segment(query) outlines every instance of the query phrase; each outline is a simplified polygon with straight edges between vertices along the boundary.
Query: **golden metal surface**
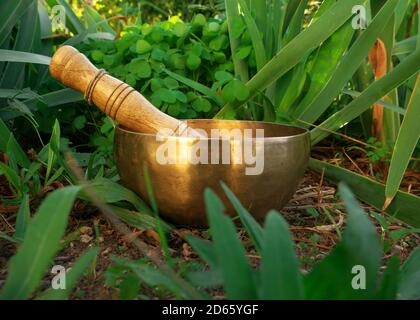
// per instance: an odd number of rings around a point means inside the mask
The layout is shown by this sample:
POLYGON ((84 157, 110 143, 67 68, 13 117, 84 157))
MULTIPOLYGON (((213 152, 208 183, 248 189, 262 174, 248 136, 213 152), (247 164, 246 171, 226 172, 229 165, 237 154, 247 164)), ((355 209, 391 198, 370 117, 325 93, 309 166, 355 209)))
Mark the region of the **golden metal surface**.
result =
MULTIPOLYGON (((261 222, 269 209, 281 209, 289 200, 295 191, 308 163, 310 151, 310 141, 309 134, 306 130, 296 127, 262 122, 227 120, 187 120, 188 127, 204 129, 210 133, 210 129, 240 129, 243 133, 243 129, 264 129, 264 139, 253 139, 254 147, 263 145, 264 153, 264 163, 263 172, 258 175, 245 175, 246 168, 253 167, 243 161, 229 164, 192 164, 187 161, 179 163, 181 159, 192 152, 193 148, 197 146, 197 139, 185 137, 168 137, 175 141, 177 146, 175 157, 177 164, 161 164, 157 159, 156 155, 163 142, 156 139, 156 135, 152 134, 132 132, 119 127, 116 132, 115 149, 117 164, 122 183, 140 195, 143 199, 148 200, 145 181, 143 173, 143 163, 147 164, 155 197, 157 202, 160 214, 170 221, 178 224, 201 227, 207 225, 203 197, 204 190, 208 187, 212 189, 221 197, 225 204, 227 212, 232 215, 236 215, 231 205, 220 186, 220 181, 224 181, 245 206, 261 222)), ((222 139, 213 139, 209 137, 205 142, 209 147, 207 151, 210 160, 212 155, 221 157, 221 144, 217 154, 211 147, 212 143, 219 144, 223 143, 222 139)), ((223 139, 230 144, 231 152, 238 140, 223 139)), ((232 152, 231 158, 239 155, 232 152)))

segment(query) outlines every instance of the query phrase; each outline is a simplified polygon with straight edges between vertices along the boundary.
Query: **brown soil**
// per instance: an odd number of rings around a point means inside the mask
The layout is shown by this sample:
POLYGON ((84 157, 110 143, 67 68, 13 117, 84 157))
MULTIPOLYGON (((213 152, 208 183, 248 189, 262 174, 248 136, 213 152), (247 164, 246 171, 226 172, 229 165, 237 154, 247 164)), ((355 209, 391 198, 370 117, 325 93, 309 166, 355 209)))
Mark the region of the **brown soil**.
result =
MULTIPOLYGON (((336 187, 326 181, 319 175, 308 171, 293 198, 281 212, 289 223, 296 245, 296 249, 302 262, 302 268, 307 271, 318 260, 327 254, 339 240, 338 229, 342 232, 346 218, 346 212, 342 204, 336 196, 336 187), (316 217, 310 214, 315 208, 320 216, 316 217)), ((80 201, 76 201, 70 219, 64 242, 65 248, 56 255, 54 263, 70 267, 75 260, 92 245, 96 244, 101 248, 93 271, 83 277, 79 283, 72 299, 118 299, 118 289, 109 287, 105 284, 105 273, 108 267, 112 264, 111 257, 124 257, 132 259, 138 259, 144 257, 143 253, 134 246, 131 241, 116 232, 103 216, 94 208, 80 201), (99 231, 99 237, 95 232, 95 224, 99 231)), ((335 157, 336 151, 332 148, 324 149, 314 149, 313 156, 320 158, 327 158, 329 162, 335 163, 370 176, 374 175, 376 170, 381 170, 380 164, 376 167, 372 167, 366 159, 355 151, 348 153, 345 159, 335 157)), ((207 230, 188 229, 182 228, 177 230, 169 235, 169 243, 172 256, 185 261, 191 261, 199 259, 183 238, 187 234, 198 235, 208 239, 208 234, 207 230)), ((377 221, 372 218, 380 234, 390 241, 391 247, 384 259, 388 259, 391 253, 399 255, 403 262, 413 249, 420 244, 420 238, 417 234, 407 236, 397 242, 384 233, 377 221)), ((8 261, 16 250, 16 245, 0 238, 0 288, 6 278, 8 261)), ((10 235, 13 231, 17 208, 13 206, 0 204, 0 230, 10 235)), ((133 235, 143 241, 158 256, 162 255, 159 242, 159 238, 155 231, 141 231, 131 228, 133 235)), ((402 188, 418 195, 420 194, 420 173, 408 171, 402 188)), ((240 229, 240 236, 247 250, 250 261, 257 266, 260 258, 254 249, 244 230, 240 229)), ((0 191, 3 197, 9 197, 11 192, 4 177, 0 176, 0 191)), ((403 224, 397 221, 391 221, 390 231, 405 228, 403 224)), ((151 298, 162 297, 157 295, 150 289, 145 289, 145 294, 151 298)), ((31 211, 35 211, 38 201, 32 201, 31 211)), ((44 289, 50 284, 47 276, 43 284, 44 289)), ((363 205, 366 211, 374 210, 367 205, 363 205)), ((220 298, 219 292, 212 292, 213 296, 220 298)), ((61 186, 57 183, 55 189, 61 186)))

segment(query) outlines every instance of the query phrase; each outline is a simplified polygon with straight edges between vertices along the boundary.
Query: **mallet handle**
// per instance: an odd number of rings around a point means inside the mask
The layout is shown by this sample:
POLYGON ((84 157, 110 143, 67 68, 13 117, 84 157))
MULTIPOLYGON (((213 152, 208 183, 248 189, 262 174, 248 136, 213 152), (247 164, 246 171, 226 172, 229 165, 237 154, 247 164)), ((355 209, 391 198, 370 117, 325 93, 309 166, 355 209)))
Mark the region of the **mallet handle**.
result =
POLYGON ((173 130, 176 134, 181 133, 183 122, 176 119, 162 112, 151 104, 144 96, 125 83, 109 75, 105 72, 97 69, 88 59, 87 57, 71 46, 62 46, 56 52, 52 58, 49 68, 51 75, 57 80, 67 86, 85 94, 85 98, 96 105, 97 107, 124 127, 130 130, 145 133, 155 133, 164 128, 173 130))

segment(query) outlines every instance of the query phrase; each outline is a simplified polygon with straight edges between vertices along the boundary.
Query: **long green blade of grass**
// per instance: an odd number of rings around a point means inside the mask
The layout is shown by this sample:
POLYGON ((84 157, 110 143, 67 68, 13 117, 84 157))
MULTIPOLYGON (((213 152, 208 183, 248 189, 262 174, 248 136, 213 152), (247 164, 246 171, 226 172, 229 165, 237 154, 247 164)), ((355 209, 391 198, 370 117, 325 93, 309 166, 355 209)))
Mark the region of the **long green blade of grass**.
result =
POLYGON ((311 135, 312 144, 316 144, 329 135, 331 131, 337 130, 345 125, 360 115, 389 92, 403 83, 408 79, 419 72, 420 68, 420 49, 418 49, 404 60, 385 76, 372 84, 357 98, 341 110, 334 114, 321 124, 319 127, 312 130, 311 135))
MULTIPOLYGON (((343 181, 352 189, 356 196, 378 210, 382 209, 385 199, 385 185, 363 176, 343 168, 321 161, 311 158, 309 164, 309 168, 319 173, 324 172, 326 178, 336 183, 343 181)), ((385 211, 389 215, 406 223, 416 228, 420 228, 420 215, 418 209, 420 206, 420 197, 415 196, 406 192, 398 191, 393 201, 385 211)))
MULTIPOLYGON (((306 0, 297 0, 299 1, 295 1, 298 5, 295 10, 291 13, 292 18, 291 19, 287 26, 287 30, 283 40, 283 44, 286 44, 296 36, 299 34, 303 27, 304 21, 305 21, 305 17, 304 13, 308 3, 307 2, 306 0)), ((287 18, 287 11, 286 13, 286 20, 287 18)))
POLYGON ((16 255, 11 259, 10 264, 9 271, 6 282, 0 295, 0 299, 27 299, 30 295, 37 287, 54 256, 60 247, 59 241, 64 234, 67 223, 67 219, 75 199, 81 187, 73 186, 59 189, 48 195, 27 227, 25 238, 16 255))
POLYGON ((295 252, 292 238, 287 223, 281 215, 277 211, 272 211, 268 213, 265 224, 261 266, 261 299, 303 299, 304 295, 303 286, 303 279, 300 270, 299 262, 295 252))
POLYGON ((395 32, 397 33, 400 28, 400 27, 406 16, 408 8, 410 4, 411 0, 400 0, 396 9, 395 14, 395 32))
POLYGON ((0 49, 0 61, 18 62, 27 63, 31 63, 49 65, 51 60, 51 58, 47 56, 32 53, 9 50, 0 49))
POLYGON ((36 93, 30 90, 7 89, 0 89, 0 98, 9 98, 26 99, 30 99, 36 97, 37 95, 36 93))
POLYGON ((411 254, 401 269, 401 279, 398 294, 399 292, 398 298, 402 300, 406 300, 410 299, 412 300, 416 300, 420 299, 420 289, 419 291, 420 283, 420 248, 416 248, 411 254))
POLYGON ((396 43, 394 47, 393 54, 394 55, 398 55, 409 54, 416 50, 417 38, 417 36, 413 36, 413 37, 408 38, 396 43))
POLYGON ((4 41, 11 32, 11 31, 21 17, 25 12, 25 10, 29 5, 35 1, 33 0, 16 0, 12 1, 1 1, 0 6, 0 45, 2 45, 4 41))
POLYGON ((24 239, 24 236, 26 232, 27 226, 30 220, 29 194, 25 193, 23 197, 17 214, 15 232, 14 237, 18 239, 24 239))
POLYGON ((13 135, 4 122, 0 118, 0 151, 13 153, 15 158, 19 165, 25 168, 29 168, 30 162, 27 156, 21 147, 16 140, 13 135))
POLYGON ((241 19, 239 15, 238 4, 238 0, 225 0, 226 18, 227 18, 229 35, 230 44, 235 73, 235 75, 240 77, 242 82, 248 81, 248 68, 244 61, 237 58, 235 54, 239 44, 239 35, 237 31, 241 23, 241 19))
POLYGON ((347 49, 353 36, 354 31, 350 21, 349 21, 338 30, 327 40, 326 40, 312 57, 312 61, 305 66, 306 71, 310 78, 310 86, 303 100, 299 104, 296 109, 292 111, 295 116, 299 117, 308 106, 326 86, 326 85, 338 67, 339 63, 347 49))
MULTIPOLYGON (((83 101, 83 94, 74 90, 69 88, 66 88, 33 97, 28 97, 31 98, 22 102, 31 110, 36 112, 37 108, 37 103, 41 101, 49 107, 53 107, 70 103, 78 102, 83 101)), ((0 110, 0 117, 4 120, 8 120, 12 119, 21 115, 18 111, 10 110, 0 110)))
POLYGON ((397 296, 398 292, 398 288, 400 272, 400 262, 397 256, 392 256, 389 261, 387 267, 382 276, 381 282, 377 297, 380 300, 395 300, 397 296))
MULTIPOLYGON (((101 202, 108 203, 116 203, 121 201, 125 201, 129 203, 135 207, 137 211, 146 213, 152 215, 152 211, 144 201, 132 191, 113 181, 109 179, 103 178, 98 178, 89 185, 89 186, 101 202)), ((81 198, 87 200, 90 198, 82 191, 80 195, 81 198)))
MULTIPOLYGON (((405 109, 394 104, 390 102, 383 99, 382 99, 377 102, 377 103, 382 106, 386 109, 390 110, 401 115, 405 115, 406 111, 405 109)), ((359 97, 361 94, 361 92, 356 91, 347 89, 343 89, 342 92, 343 93, 355 98, 359 97)))
POLYGON ((418 77, 404 119, 394 148, 385 190, 386 196, 386 206, 390 203, 396 194, 408 165, 415 148, 420 137, 420 77, 418 77))
POLYGON ((244 0, 237 0, 243 12, 243 18, 248 29, 250 35, 256 58, 257 70, 261 70, 261 68, 265 65, 266 61, 266 54, 264 46, 263 39, 255 21, 252 17, 250 12, 244 0))
POLYGON ((331 103, 354 74, 368 55, 369 51, 377 39, 381 34, 392 15, 398 0, 389 0, 372 21, 368 27, 360 36, 341 60, 334 72, 334 73, 327 83, 315 98, 306 105, 300 106, 302 111, 298 114, 299 118, 307 122, 313 123, 325 112, 331 103))
POLYGON ((325 259, 318 263, 304 279, 307 299, 342 299, 366 299, 375 295, 377 288, 377 278, 379 271, 382 254, 380 240, 375 227, 366 214, 357 202, 350 190, 346 185, 340 183, 339 188, 340 195, 344 202, 348 213, 347 224, 342 240, 325 259), (363 267, 365 274, 365 285, 364 290, 358 290, 353 287, 353 281, 355 277, 354 270, 356 266, 363 267))
MULTIPOLYGON (((340 1, 334 5, 331 9, 326 12, 314 23, 309 27, 303 31, 286 45, 251 79, 246 83, 251 92, 249 98, 251 98, 258 92, 262 91, 275 81, 281 77, 299 63, 306 54, 318 46, 327 39, 352 16, 352 7, 361 2, 358 0, 349 0, 345 1, 340 1)), ((227 104, 219 112, 215 118, 231 117, 234 106, 227 104)))
POLYGON ((232 221, 224 213, 224 208, 221 201, 212 190, 207 189, 205 192, 205 201, 210 228, 216 253, 219 258, 218 264, 222 272, 226 291, 229 299, 255 299, 257 294, 253 274, 245 254, 245 249, 237 237, 236 230, 232 221))
POLYGON ((169 76, 194 89, 206 96, 210 98, 220 107, 224 104, 223 100, 217 93, 206 86, 183 76, 166 69, 164 69, 164 72, 168 74, 169 76))
POLYGON ((420 77, 418 77, 406 113, 395 145, 387 179, 385 192, 386 196, 386 207, 390 203, 397 193, 399 187, 410 160, 411 155, 412 155, 420 137, 420 77))
MULTIPOLYGON (((30 5, 25 11, 25 13, 22 17, 19 26, 14 43, 13 51, 29 52, 33 50, 32 49, 35 39, 35 32, 36 28, 34 26, 38 23, 37 19, 38 15, 37 10, 37 2, 35 1, 30 4, 30 5)), ((5 68, 2 72, 0 83, 0 88, 18 88, 22 86, 21 80, 22 74, 25 69, 25 64, 8 63, 5 68)))
POLYGON ((92 263, 98 254, 99 250, 97 247, 92 247, 77 260, 68 272, 66 272, 66 285, 65 289, 51 289, 36 299, 41 300, 64 300, 68 299, 72 291, 77 284, 80 278, 86 270, 92 263))
POLYGON ((243 206, 239 200, 234 194, 227 186, 225 183, 221 183, 221 185, 228 198, 232 204, 239 216, 243 225, 244 225, 246 229, 258 252, 261 252, 262 248, 263 240, 263 230, 261 226, 247 210, 243 206))

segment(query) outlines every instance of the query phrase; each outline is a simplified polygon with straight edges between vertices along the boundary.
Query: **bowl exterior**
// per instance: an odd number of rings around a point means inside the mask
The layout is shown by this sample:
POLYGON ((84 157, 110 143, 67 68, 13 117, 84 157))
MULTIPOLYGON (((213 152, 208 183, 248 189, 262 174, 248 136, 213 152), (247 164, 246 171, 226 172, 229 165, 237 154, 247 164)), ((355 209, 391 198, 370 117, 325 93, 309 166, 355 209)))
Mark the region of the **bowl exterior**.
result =
MULTIPOLYGON (((219 184, 223 181, 239 199, 243 205, 257 220, 262 221, 269 210, 274 209, 280 210, 291 198, 304 174, 309 160, 310 150, 310 144, 309 133, 295 135, 283 137, 263 139, 263 155, 264 163, 262 173, 254 175, 247 175, 246 170, 251 167, 245 163, 240 164, 193 164, 189 163, 161 164, 157 159, 156 155, 163 142, 157 140, 155 135, 134 133, 117 127, 115 143, 115 155, 118 169, 122 184, 136 192, 144 199, 148 199, 143 166, 147 165, 155 198, 161 215, 170 221, 182 225, 201 227, 207 226, 207 221, 203 195, 205 189, 210 188, 216 192, 223 201, 228 214, 235 216, 235 212, 219 184)), ((196 140, 172 137, 181 145, 181 149, 189 151, 197 144, 196 140)))

